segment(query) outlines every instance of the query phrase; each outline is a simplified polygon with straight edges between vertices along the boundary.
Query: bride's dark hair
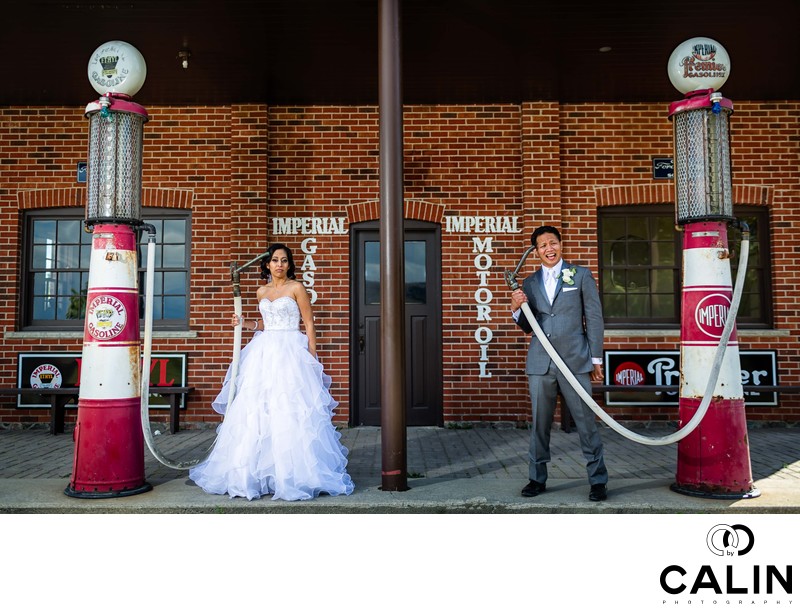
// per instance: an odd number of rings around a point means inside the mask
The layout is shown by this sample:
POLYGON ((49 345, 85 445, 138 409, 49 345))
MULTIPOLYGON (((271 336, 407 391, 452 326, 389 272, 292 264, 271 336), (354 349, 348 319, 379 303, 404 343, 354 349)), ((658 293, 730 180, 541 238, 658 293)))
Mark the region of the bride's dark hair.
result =
POLYGON ((289 265, 287 273, 287 277, 291 279, 295 279, 295 264, 291 250, 286 246, 280 243, 275 243, 269 247, 267 254, 262 259, 260 264, 261 274, 261 278, 269 282, 271 275, 269 271, 269 262, 272 258, 275 252, 279 250, 283 250, 286 252, 289 265))

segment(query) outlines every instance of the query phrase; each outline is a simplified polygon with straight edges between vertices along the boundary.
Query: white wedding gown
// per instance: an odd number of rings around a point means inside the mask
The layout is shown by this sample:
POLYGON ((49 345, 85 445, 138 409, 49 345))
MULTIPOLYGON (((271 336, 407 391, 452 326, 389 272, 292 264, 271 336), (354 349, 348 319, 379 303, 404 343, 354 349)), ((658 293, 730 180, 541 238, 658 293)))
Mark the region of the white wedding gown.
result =
POLYGON ((257 334, 241 351, 234 401, 228 406, 230 367, 222 389, 213 404, 215 410, 225 415, 223 423, 219 426, 216 443, 207 459, 190 470, 189 477, 207 492, 251 499, 272 494, 272 499, 295 500, 310 499, 324 492, 330 495, 350 494, 355 486, 346 471, 348 450, 340 443, 341 434, 333 427, 331 420, 334 408, 338 405, 329 392, 331 380, 320 363, 308 350, 308 339, 299 329, 300 313, 296 300, 284 295, 273 302, 265 298, 258 303, 266 331, 257 334))

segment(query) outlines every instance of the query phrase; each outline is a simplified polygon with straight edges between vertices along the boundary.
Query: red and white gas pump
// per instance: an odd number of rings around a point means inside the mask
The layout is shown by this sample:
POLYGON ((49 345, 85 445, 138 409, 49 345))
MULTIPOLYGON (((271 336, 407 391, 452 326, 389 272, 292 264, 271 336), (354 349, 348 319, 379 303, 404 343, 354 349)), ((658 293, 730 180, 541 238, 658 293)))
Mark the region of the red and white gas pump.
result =
MULTIPOLYGON (((677 224, 683 229, 683 262, 679 425, 686 425, 701 405, 708 376, 732 303, 731 269, 726 227, 734 222, 730 166, 729 117, 733 111, 733 103, 717 92, 730 74, 730 60, 724 48, 716 40, 700 37, 688 40, 677 47, 670 57, 668 71, 671 83, 686 96, 670 105, 669 114, 674 126, 674 180, 677 224)), ((696 496, 731 499, 759 496, 753 485, 738 345, 734 326, 708 411, 696 429, 678 443, 678 461, 674 491, 696 496)))
POLYGON ((147 110, 130 100, 142 86, 146 73, 145 61, 137 49, 122 41, 111 41, 99 47, 91 57, 88 68, 89 80, 101 98, 85 107, 90 126, 88 161, 86 228, 93 233, 87 296, 78 413, 74 436, 75 443, 73 473, 65 493, 71 497, 104 498, 133 495, 153 489, 144 479, 144 439, 140 412, 141 396, 139 302, 137 262, 137 229, 140 225, 143 127, 148 120, 147 110))

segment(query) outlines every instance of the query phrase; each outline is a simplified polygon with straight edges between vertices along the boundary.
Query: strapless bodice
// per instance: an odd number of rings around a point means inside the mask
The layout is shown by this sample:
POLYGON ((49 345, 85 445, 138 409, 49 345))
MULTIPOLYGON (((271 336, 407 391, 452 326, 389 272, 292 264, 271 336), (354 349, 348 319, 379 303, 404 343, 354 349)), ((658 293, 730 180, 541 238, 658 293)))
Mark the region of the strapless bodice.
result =
POLYGON ((296 301, 290 296, 283 296, 271 301, 266 298, 262 298, 259 303, 259 309, 263 318, 265 331, 275 331, 298 330, 300 319, 300 315, 299 308, 296 301))

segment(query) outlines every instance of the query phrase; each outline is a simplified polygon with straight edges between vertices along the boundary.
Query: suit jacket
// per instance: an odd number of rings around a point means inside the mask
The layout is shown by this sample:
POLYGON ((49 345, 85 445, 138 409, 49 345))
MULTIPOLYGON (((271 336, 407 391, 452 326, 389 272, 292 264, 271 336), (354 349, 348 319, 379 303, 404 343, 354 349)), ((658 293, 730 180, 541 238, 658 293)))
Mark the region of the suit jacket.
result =
MULTIPOLYGON (((540 326, 561 357, 573 373, 590 373, 593 369, 592 357, 602 358, 604 325, 597 286, 590 269, 563 261, 562 270, 576 268, 572 286, 564 283, 562 274, 558 278, 553 305, 549 302, 544 285, 541 267, 524 281, 523 286, 531 310, 540 326)), ((526 374, 542 375, 547 372, 551 359, 534 333, 531 340, 526 361, 526 374)), ((528 333, 533 332, 524 312, 520 312, 517 324, 528 333)))

